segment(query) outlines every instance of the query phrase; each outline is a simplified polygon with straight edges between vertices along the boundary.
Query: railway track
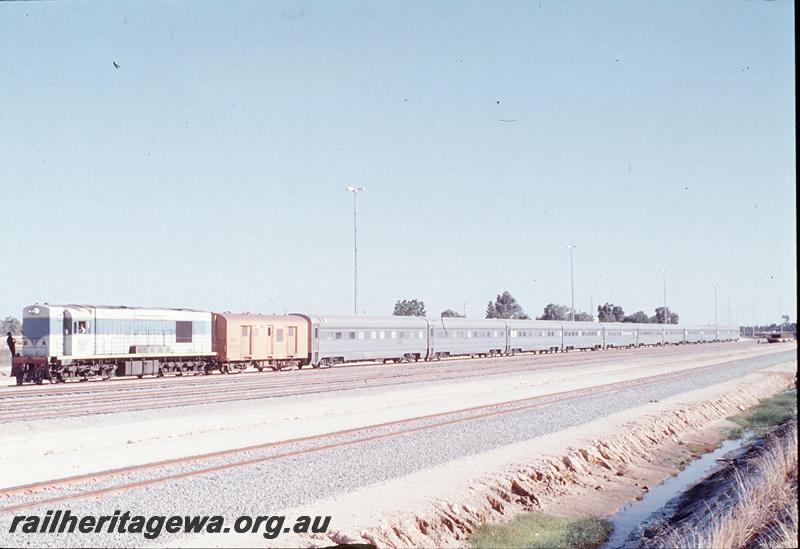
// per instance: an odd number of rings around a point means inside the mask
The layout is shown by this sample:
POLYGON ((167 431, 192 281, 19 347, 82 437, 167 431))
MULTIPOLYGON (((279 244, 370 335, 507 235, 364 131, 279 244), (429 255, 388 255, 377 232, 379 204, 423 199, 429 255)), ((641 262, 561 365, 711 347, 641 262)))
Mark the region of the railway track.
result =
POLYGON ((0 498, 22 500, 0 506, 0 513, 14 512, 23 509, 90 498, 97 498, 117 493, 246 466, 385 439, 506 414, 510 414, 594 395, 613 392, 666 382, 690 374, 695 375, 725 367, 717 361, 711 364, 590 387, 460 409, 294 439, 254 445, 154 462, 7 488, 0 490, 0 498), (142 475, 146 473, 157 474, 134 480, 127 480, 98 487, 90 485, 130 476, 142 475), (54 491, 63 490, 58 496, 45 494, 54 491))
MULTIPOLYGON (((0 422, 39 420, 93 414, 133 411, 181 406, 203 403, 214 403, 312 394, 358 388, 397 385, 471 377, 477 375, 496 375, 527 371, 544 371, 566 367, 578 367, 590 361, 595 367, 605 365, 618 359, 620 353, 608 352, 599 356, 595 353, 577 355, 565 365, 563 357, 548 356, 537 357, 532 364, 530 355, 508 358, 450 361, 433 366, 429 363, 411 363, 401 368, 372 365, 366 369, 346 368, 311 372, 298 370, 293 376, 246 376, 241 379, 227 377, 211 385, 198 380, 191 384, 150 384, 146 387, 129 384, 112 389, 104 386, 98 391, 46 391, 32 395, 0 395, 0 422), (482 363, 488 367, 476 371, 475 366, 482 363)), ((663 360, 683 353, 667 348, 647 354, 651 361, 663 365, 663 360)), ((714 360, 742 355, 742 349, 728 346, 724 354, 714 354, 714 360)))
POLYGON ((605 349, 595 352, 574 350, 569 352, 547 353, 520 353, 513 356, 476 358, 454 357, 432 362, 411 362, 398 365, 375 362, 351 363, 330 368, 313 369, 305 368, 277 372, 267 371, 262 373, 251 369, 238 373, 228 375, 220 374, 155 377, 149 376, 141 379, 125 378, 113 378, 107 381, 91 380, 84 382, 72 381, 60 384, 26 385, 18 387, 14 385, 0 386, 0 401, 35 396, 87 393, 96 394, 105 391, 134 390, 143 390, 152 389, 157 386, 182 386, 203 385, 219 383, 228 384, 248 378, 257 378, 264 379, 280 375, 283 381, 284 376, 315 376, 327 373, 387 368, 404 369, 420 368, 425 369, 440 369, 451 364, 467 363, 472 364, 503 362, 535 357, 537 361, 563 361, 565 357, 588 356, 593 360, 599 355, 632 355, 638 353, 650 354, 655 353, 684 353, 687 349, 702 350, 712 353, 719 347, 729 348, 732 343, 710 343, 688 346, 647 347, 634 349, 618 348, 605 349))

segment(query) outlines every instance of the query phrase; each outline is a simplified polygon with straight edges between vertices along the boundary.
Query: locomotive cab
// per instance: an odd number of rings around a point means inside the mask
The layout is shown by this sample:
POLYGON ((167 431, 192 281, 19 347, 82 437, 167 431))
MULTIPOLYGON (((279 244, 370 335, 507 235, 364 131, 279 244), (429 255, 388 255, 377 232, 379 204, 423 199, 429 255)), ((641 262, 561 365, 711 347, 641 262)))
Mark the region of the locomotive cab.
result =
POLYGON ((88 357, 94 354, 93 341, 94 327, 93 316, 90 310, 78 307, 70 307, 64 309, 62 318, 63 340, 62 350, 60 354, 66 357, 88 357))

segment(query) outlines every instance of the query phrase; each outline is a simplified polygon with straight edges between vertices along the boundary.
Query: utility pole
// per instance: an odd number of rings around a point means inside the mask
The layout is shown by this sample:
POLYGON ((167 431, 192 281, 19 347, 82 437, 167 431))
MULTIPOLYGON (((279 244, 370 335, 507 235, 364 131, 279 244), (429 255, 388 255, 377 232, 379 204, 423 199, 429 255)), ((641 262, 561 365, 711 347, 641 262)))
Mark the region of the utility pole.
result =
POLYGON ((349 192, 353 193, 353 217, 354 239, 354 316, 358 316, 358 306, 357 301, 358 283, 357 285, 358 277, 357 254, 357 202, 356 200, 358 192, 365 191, 364 187, 347 186, 345 190, 349 192))
POLYGON ((663 295, 663 316, 665 325, 662 336, 662 343, 666 343, 666 325, 668 322, 668 315, 666 293, 666 275, 667 269, 662 269, 663 295))
POLYGON ((577 247, 576 245, 568 245, 567 247, 570 251, 570 270, 571 292, 571 322, 575 320, 574 295, 574 287, 573 264, 573 249, 577 247))

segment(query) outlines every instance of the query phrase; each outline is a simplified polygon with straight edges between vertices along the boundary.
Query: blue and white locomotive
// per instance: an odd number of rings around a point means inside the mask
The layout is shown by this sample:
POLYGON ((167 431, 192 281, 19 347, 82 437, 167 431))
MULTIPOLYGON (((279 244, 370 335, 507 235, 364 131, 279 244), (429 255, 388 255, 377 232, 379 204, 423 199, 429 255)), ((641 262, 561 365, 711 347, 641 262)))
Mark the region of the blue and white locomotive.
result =
POLYGON ((39 382, 54 375, 58 381, 96 377, 108 378, 114 375, 137 375, 206 371, 215 366, 211 342, 211 313, 186 309, 146 308, 110 306, 36 304, 25 308, 23 315, 23 349, 19 356, 13 358, 12 374, 20 385, 23 381, 39 382))

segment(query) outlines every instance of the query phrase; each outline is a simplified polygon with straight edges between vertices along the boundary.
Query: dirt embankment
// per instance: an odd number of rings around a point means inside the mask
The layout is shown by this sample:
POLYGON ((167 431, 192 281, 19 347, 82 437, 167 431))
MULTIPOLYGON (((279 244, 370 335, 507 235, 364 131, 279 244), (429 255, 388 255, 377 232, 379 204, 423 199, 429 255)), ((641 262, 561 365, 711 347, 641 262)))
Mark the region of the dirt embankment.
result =
POLYGON ((680 463, 714 446, 719 440, 724 418, 742 412, 763 398, 784 390, 793 383, 793 374, 774 372, 760 378, 759 383, 741 384, 734 389, 700 402, 679 404, 626 424, 612 436, 590 440, 557 456, 538 457, 526 464, 507 468, 499 474, 484 478, 460 497, 435 501, 418 513, 384 518, 379 526, 328 532, 325 537, 305 541, 316 546, 331 543, 371 543, 381 547, 464 546, 477 526, 485 522, 506 522, 519 513, 539 510, 559 514, 589 513, 604 516, 610 515, 627 502, 639 497, 653 485, 677 472, 680 463))

